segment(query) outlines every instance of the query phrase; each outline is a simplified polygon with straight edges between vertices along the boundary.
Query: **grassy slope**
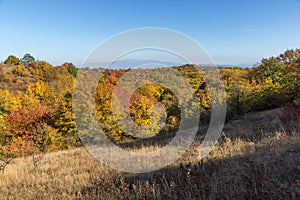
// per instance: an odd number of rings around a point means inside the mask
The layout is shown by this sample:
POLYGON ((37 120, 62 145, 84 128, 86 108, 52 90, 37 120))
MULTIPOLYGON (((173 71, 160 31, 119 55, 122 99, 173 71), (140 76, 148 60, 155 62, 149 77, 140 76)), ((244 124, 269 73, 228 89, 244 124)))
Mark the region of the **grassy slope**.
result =
POLYGON ((28 76, 19 76, 13 73, 15 66, 11 66, 3 64, 0 64, 0 89, 4 90, 8 90, 13 93, 17 93, 17 91, 25 91, 30 84, 35 83, 39 80, 39 77, 31 75, 27 69, 26 71, 28 74, 28 76), (3 78, 3 75, 6 75, 10 78, 3 78))
MULTIPOLYGON (((198 160, 199 137, 185 154, 177 161, 167 168, 148 174, 127 174, 118 172, 103 165, 89 155, 84 148, 80 148, 67 151, 62 151, 45 155, 38 163, 39 167, 34 167, 32 158, 22 158, 14 160, 0 175, 0 193, 1 199, 134 199, 201 199, 205 198, 212 199, 250 198, 255 199, 300 199, 300 193, 300 125, 299 121, 293 121, 288 124, 282 122, 275 116, 279 109, 247 115, 244 119, 229 122, 224 128, 225 134, 211 153, 204 160, 198 160)), ((159 147, 160 143, 153 143, 151 147, 134 148, 135 151, 144 151, 159 147)))

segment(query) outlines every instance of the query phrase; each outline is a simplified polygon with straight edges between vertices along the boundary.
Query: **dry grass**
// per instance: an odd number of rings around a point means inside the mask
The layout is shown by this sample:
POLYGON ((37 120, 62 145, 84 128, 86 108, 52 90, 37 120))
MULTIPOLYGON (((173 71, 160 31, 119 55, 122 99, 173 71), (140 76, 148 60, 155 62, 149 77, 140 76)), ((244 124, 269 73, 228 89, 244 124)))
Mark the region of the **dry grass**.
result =
MULTIPOLYGON (((144 174, 130 174, 118 172, 103 165, 96 160, 83 148, 47 154, 38 162, 38 166, 34 166, 32 157, 16 159, 6 167, 5 171, 0 174, 0 193, 1 199, 233 199, 300 199, 300 134, 299 129, 288 130, 277 127, 279 131, 263 132, 263 136, 251 138, 249 134, 251 130, 255 132, 257 127, 244 126, 244 121, 235 121, 225 126, 225 136, 208 156, 201 160, 197 158, 201 136, 196 140, 188 151, 178 160, 169 167, 155 172, 144 174)), ((150 147, 135 148, 134 151, 150 151, 159 147, 158 143, 150 147)), ((263 123, 267 116, 263 116, 260 123, 258 118, 251 118, 252 122, 258 124, 263 123)))

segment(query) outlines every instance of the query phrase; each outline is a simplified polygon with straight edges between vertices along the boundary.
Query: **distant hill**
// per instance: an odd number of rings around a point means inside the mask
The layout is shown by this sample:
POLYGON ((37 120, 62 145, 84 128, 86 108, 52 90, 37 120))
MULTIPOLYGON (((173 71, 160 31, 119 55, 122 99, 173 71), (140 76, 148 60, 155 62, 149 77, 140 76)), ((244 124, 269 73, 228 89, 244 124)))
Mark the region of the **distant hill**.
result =
MULTIPOLYGON (((115 62, 102 62, 86 63, 78 64, 79 67, 88 67, 92 68, 99 67, 112 69, 116 69, 137 68, 149 68, 164 67, 175 66, 179 66, 187 64, 191 64, 192 63, 174 62, 170 61, 166 61, 151 59, 144 59, 146 60, 140 59, 125 59, 123 60, 119 60, 115 62)), ((254 63, 234 64, 210 64, 200 63, 199 66, 206 66, 227 67, 236 67, 249 68, 253 67, 254 63)))

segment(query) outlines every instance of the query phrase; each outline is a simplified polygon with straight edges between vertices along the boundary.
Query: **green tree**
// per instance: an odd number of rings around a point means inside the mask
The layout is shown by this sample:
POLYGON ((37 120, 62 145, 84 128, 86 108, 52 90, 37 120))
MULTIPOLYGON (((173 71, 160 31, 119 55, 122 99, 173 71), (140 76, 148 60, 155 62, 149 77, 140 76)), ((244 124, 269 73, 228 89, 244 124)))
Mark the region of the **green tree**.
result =
POLYGON ((276 58, 274 57, 272 57, 268 59, 263 59, 261 65, 260 65, 256 68, 253 69, 251 73, 252 78, 253 78, 259 83, 263 83, 267 78, 271 78, 274 83, 279 82, 280 82, 283 76, 283 71, 286 66, 276 58))
POLYGON ((13 55, 9 55, 5 61, 4 62, 5 64, 12 65, 17 65, 19 62, 20 61, 18 57, 17 59, 17 57, 13 55))
POLYGON ((31 55, 28 53, 27 52, 19 62, 19 64, 30 64, 30 63, 35 61, 35 58, 31 55))
POLYGON ((77 76, 78 69, 71 63, 68 64, 68 68, 67 68, 69 73, 75 77, 77 76))
POLYGON ((287 99, 291 102, 296 99, 299 99, 300 97, 300 62, 294 62, 294 63, 288 66, 284 71, 284 75, 282 83, 282 89, 283 87, 282 93, 286 95, 287 99))

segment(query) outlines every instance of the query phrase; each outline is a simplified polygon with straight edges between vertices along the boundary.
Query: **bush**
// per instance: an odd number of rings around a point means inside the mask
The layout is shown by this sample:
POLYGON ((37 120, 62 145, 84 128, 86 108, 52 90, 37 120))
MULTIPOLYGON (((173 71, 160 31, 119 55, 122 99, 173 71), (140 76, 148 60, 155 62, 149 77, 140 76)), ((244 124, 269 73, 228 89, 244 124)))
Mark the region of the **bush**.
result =
POLYGON ((10 75, 6 74, 2 74, 4 75, 1 75, 0 80, 1 81, 8 83, 12 81, 12 77, 11 79, 10 75))
POLYGON ((5 64, 12 65, 17 65, 19 62, 19 58, 17 58, 17 57, 13 55, 9 55, 8 57, 4 62, 5 64))
POLYGON ((14 68, 13 73, 19 76, 29 76, 29 73, 26 69, 24 65, 19 65, 14 68))
POLYGON ((292 103, 287 104, 283 109, 283 110, 280 116, 280 120, 285 122, 286 121, 295 121, 300 119, 300 99, 299 99, 297 100, 296 100, 292 103))

